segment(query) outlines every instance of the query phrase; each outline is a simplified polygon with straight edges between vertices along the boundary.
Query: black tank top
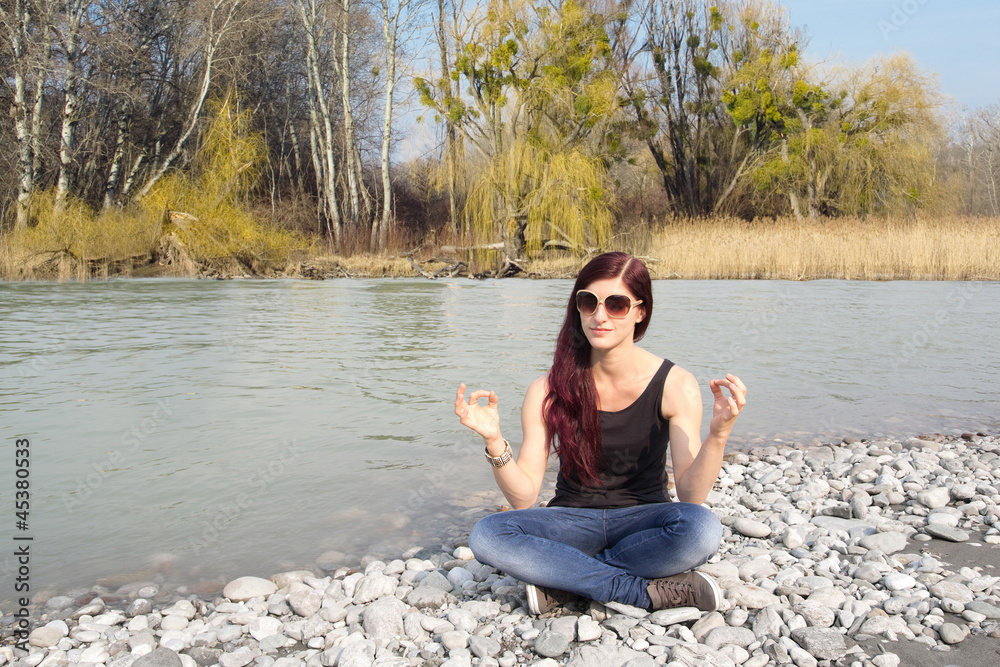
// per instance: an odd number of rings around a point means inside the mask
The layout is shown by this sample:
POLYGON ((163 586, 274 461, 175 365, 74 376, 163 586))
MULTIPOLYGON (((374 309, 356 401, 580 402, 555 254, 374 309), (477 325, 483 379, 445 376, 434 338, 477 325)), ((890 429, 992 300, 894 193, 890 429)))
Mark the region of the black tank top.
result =
POLYGON ((666 455, 669 438, 669 420, 662 417, 661 410, 664 382, 674 364, 665 359, 642 394, 628 408, 615 412, 600 411, 603 443, 600 480, 602 484, 595 486, 585 485, 559 471, 556 487, 556 494, 547 506, 581 507, 611 509, 650 503, 668 502, 667 490, 666 455))

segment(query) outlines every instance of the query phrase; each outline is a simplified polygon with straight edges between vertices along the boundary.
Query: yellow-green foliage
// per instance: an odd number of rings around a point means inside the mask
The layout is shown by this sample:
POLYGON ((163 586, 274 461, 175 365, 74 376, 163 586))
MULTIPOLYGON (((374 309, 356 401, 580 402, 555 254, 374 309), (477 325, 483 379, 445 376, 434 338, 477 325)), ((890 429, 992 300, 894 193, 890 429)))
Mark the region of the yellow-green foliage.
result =
POLYGON ((53 191, 36 194, 30 202, 30 216, 36 223, 22 231, 12 231, 3 238, 3 256, 0 260, 0 273, 6 278, 59 277, 63 278, 76 277, 83 279, 94 273, 105 274, 134 259, 142 260, 148 257, 159 236, 161 215, 150 215, 144 212, 132 210, 113 210, 98 214, 85 204, 71 199, 61 211, 55 208, 53 191))
POLYGON ((480 172, 469 193, 466 209, 473 231, 484 241, 495 242, 498 226, 525 224, 524 235, 528 252, 539 249, 543 241, 550 239, 564 241, 581 249, 585 246, 604 246, 609 239, 612 221, 607 194, 602 187, 604 169, 600 160, 573 150, 550 153, 522 139, 491 160, 480 172))
POLYGON ((290 232, 265 227, 249 210, 245 203, 258 178, 265 156, 263 139, 250 131, 250 112, 236 110, 231 99, 216 105, 215 118, 205 133, 190 173, 176 171, 162 178, 138 205, 95 213, 86 203, 70 200, 62 210, 56 209, 53 192, 37 194, 31 201, 30 218, 35 222, 22 232, 11 232, 4 237, 0 271, 4 278, 57 277, 83 279, 95 274, 126 273, 156 257, 164 240, 171 240, 173 253, 183 253, 184 265, 171 267, 174 272, 184 273, 211 270, 223 273, 261 273, 283 268, 292 251, 308 247, 307 240, 290 232))
POLYGON ((285 263, 291 252, 305 247, 306 243, 301 237, 283 230, 265 228, 249 210, 244 202, 256 183, 264 156, 264 143, 260 136, 250 131, 250 111, 236 111, 231 97, 220 104, 214 120, 205 135, 191 173, 175 172, 162 179, 140 203, 147 212, 165 215, 169 221, 164 231, 177 235, 191 259, 223 269, 237 269, 235 263, 254 272, 285 263))

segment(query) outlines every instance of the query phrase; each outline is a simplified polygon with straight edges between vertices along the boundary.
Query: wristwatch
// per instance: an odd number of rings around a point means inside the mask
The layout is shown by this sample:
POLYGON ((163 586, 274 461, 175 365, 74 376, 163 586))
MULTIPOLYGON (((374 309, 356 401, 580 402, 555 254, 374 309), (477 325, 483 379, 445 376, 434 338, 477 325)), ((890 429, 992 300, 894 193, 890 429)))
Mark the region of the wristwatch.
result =
POLYGON ((485 456, 492 466, 497 467, 502 467, 512 460, 512 452, 509 443, 506 439, 503 439, 505 446, 504 452, 499 457, 494 457, 490 455, 488 448, 486 447, 485 456))

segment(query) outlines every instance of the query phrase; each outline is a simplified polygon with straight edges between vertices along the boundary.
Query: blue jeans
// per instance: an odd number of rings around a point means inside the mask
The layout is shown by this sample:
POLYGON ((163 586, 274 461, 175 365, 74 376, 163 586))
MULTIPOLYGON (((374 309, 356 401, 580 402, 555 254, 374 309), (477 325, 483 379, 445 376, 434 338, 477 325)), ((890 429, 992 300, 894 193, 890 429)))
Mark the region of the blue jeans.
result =
POLYGON ((652 604, 646 591, 649 580, 674 575, 691 569, 705 562, 718 550, 722 536, 722 526, 715 514, 700 505, 678 502, 670 502, 615 509, 549 507, 499 512, 479 520, 470 534, 469 545, 477 559, 525 582, 574 593, 601 602, 616 601, 640 607, 652 604))

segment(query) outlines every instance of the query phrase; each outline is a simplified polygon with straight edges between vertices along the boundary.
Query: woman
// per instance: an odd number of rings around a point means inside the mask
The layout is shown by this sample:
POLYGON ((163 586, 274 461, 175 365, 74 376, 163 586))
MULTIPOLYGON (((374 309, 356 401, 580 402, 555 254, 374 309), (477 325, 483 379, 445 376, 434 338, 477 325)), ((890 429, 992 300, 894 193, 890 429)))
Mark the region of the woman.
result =
POLYGON ((699 385, 691 373, 635 345, 647 329, 653 304, 650 276, 642 262, 624 253, 605 253, 588 262, 577 277, 558 339, 552 369, 529 386, 522 407, 523 440, 516 461, 500 431, 497 394, 490 390, 473 391, 466 403, 464 383, 457 391, 455 410, 462 424, 482 435, 497 484, 514 510, 485 517, 473 529, 468 542, 477 559, 526 582, 530 612, 540 615, 577 594, 601 602, 615 601, 652 610, 686 605, 714 611, 722 601, 718 586, 707 574, 687 572, 713 556, 721 541, 722 527, 715 515, 701 506, 719 473, 726 441, 736 418, 745 404, 746 388, 735 374, 709 383, 715 399, 708 437, 700 440, 702 406, 699 385), (550 449, 559 454, 560 466, 555 497, 543 508, 533 508, 540 490, 550 449), (666 494, 666 454, 668 442, 678 502, 670 502, 666 494))

